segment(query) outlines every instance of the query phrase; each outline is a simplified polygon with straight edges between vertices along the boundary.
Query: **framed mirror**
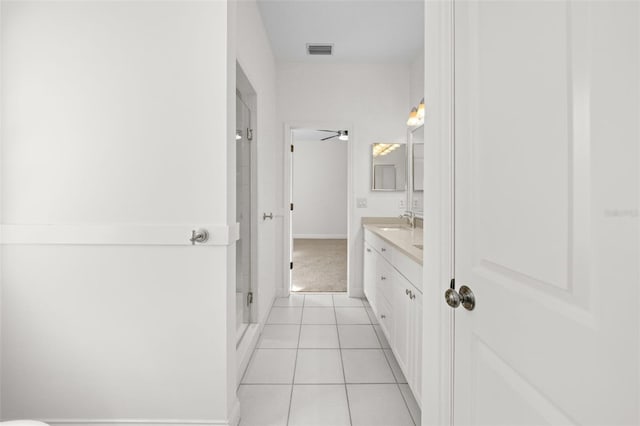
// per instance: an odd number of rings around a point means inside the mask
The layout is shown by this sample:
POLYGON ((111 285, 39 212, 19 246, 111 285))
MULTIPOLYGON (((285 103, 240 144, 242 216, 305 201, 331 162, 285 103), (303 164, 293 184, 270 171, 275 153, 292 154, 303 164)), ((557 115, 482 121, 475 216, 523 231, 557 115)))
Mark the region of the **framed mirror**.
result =
POLYGON ((371 150, 371 168, 372 172, 371 187, 372 191, 405 191, 407 187, 407 149, 406 144, 396 143, 373 143, 371 150))
POLYGON ((411 155, 411 180, 409 193, 411 209, 417 217, 422 217, 424 208, 423 200, 424 184, 424 127, 421 126, 411 131, 410 137, 411 155))

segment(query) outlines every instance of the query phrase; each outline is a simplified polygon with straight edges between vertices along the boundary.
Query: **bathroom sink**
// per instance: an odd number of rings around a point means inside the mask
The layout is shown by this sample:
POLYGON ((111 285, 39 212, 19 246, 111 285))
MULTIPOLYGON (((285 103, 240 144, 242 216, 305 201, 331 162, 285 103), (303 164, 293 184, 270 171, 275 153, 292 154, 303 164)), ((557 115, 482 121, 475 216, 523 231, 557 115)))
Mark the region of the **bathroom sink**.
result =
POLYGON ((413 244, 413 246, 421 250, 423 250, 423 244, 413 244))
POLYGON ((408 229, 406 225, 402 224, 388 224, 390 225, 379 226, 379 229, 385 231, 392 231, 397 230, 408 229))

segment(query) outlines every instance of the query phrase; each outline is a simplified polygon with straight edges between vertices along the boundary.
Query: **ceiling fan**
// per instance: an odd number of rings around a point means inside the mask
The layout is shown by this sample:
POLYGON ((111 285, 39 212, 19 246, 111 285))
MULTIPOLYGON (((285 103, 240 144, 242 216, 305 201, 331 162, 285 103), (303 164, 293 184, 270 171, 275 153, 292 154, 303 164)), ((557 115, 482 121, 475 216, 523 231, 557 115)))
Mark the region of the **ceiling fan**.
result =
POLYGON ((336 134, 322 139, 320 140, 323 141, 331 139, 338 137, 337 138, 342 141, 346 141, 349 139, 347 130, 341 130, 337 131, 331 130, 318 130, 320 131, 334 133, 336 134))

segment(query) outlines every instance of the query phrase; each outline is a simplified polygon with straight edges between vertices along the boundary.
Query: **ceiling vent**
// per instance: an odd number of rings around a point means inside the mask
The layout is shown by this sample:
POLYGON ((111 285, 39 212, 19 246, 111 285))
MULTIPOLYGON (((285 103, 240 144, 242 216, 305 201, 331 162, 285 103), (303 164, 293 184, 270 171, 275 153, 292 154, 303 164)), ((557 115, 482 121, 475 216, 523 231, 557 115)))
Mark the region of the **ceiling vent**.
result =
POLYGON ((308 55, 332 55, 333 44, 307 44, 307 51, 308 55))

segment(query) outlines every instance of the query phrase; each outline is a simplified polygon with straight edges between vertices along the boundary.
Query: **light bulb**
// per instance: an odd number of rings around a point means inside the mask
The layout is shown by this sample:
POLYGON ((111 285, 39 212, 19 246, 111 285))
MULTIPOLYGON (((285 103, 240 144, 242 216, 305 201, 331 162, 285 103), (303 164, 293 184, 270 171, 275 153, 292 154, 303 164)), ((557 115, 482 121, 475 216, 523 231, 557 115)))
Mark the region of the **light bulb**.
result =
POLYGON ((422 98, 418 107, 417 111, 417 115, 418 119, 422 121, 424 119, 425 115, 425 107, 424 98, 422 98))
POLYGON ((414 126, 418 125, 419 120, 418 119, 417 112, 417 108, 415 107, 413 107, 410 113, 407 123, 408 126, 414 126))

